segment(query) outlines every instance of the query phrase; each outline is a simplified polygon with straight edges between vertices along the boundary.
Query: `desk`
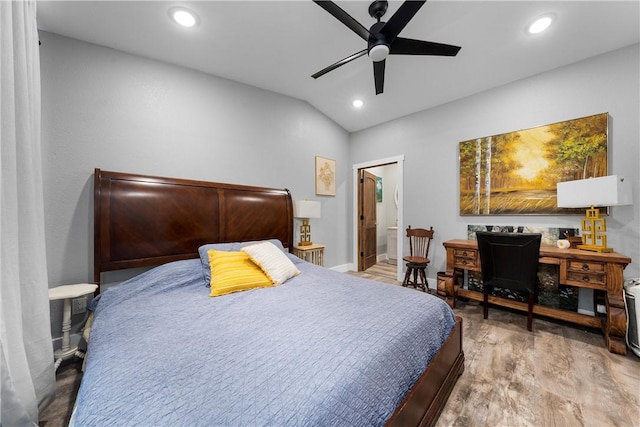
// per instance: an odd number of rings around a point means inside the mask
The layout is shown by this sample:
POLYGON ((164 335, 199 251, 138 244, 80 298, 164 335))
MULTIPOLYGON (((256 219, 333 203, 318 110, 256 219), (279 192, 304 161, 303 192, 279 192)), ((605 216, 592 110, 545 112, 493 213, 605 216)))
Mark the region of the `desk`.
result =
MULTIPOLYGON (((616 253, 600 253, 574 249, 561 249, 550 246, 541 246, 539 263, 559 265, 559 284, 604 291, 607 314, 603 317, 595 317, 547 306, 534 305, 533 312, 540 315, 591 327, 603 329, 608 351, 619 354, 626 354, 626 345, 625 338, 627 323, 624 301, 623 282, 623 270, 632 261, 629 257, 616 253)), ((443 243, 446 249, 445 297, 450 306, 455 307, 456 297, 464 297, 482 302, 483 293, 461 288, 464 270, 481 271, 479 253, 476 240, 450 240, 443 243)), ((526 303, 509 300, 489 295, 489 303, 524 311, 528 310, 526 303)))

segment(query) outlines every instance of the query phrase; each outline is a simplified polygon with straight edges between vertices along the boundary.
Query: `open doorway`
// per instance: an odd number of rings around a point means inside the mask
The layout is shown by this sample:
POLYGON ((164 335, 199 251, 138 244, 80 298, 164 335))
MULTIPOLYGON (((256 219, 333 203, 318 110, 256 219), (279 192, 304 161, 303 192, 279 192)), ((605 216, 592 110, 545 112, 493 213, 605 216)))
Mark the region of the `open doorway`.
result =
POLYGON ((396 280, 402 281, 402 262, 398 262, 402 257, 403 247, 402 232, 403 228, 402 217, 403 172, 404 156, 397 156, 353 165, 353 231, 353 254, 354 266, 357 271, 363 271, 373 262, 388 260, 396 265, 396 280), (375 187, 376 194, 372 197, 372 186, 375 187), (375 198, 372 204, 371 197, 375 198))

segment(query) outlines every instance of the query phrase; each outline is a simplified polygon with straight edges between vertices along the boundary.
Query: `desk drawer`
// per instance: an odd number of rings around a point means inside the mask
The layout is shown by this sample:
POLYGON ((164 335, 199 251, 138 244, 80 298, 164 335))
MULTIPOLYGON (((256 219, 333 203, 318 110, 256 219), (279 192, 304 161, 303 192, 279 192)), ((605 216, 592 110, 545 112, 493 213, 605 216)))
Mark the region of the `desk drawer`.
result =
POLYGON ((455 249, 454 252, 454 267, 462 269, 479 269, 478 251, 471 250, 455 249))
POLYGON ((568 270, 573 271, 578 271, 600 273, 604 273, 605 268, 603 263, 571 260, 568 263, 568 270))
POLYGON ((604 263, 575 261, 569 261, 567 267, 567 284, 572 285, 602 289, 606 289, 605 268, 604 263))

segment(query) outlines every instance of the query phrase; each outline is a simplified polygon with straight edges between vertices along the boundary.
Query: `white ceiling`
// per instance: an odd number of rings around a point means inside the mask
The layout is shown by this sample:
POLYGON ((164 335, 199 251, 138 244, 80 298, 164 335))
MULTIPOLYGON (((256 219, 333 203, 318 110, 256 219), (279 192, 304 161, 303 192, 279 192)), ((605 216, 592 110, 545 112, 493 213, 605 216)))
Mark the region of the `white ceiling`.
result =
MULTIPOLYGON (((367 47, 362 39, 311 1, 62 1, 40 0, 38 4, 38 26, 43 30, 131 53, 176 64, 304 100, 350 131, 359 130, 590 57, 640 42, 640 10, 638 1, 475 1, 433 0, 427 2, 399 36, 462 46, 457 57, 417 56, 391 56, 387 59, 384 94, 375 96, 372 66, 368 57, 364 56, 315 80, 310 77, 314 72, 367 47), (191 29, 183 28, 169 20, 168 11, 173 6, 184 6, 199 14, 200 24, 191 29), (545 13, 554 13, 556 20, 548 31, 537 36, 526 35, 525 28, 534 18, 545 13), (364 99, 365 107, 359 110, 352 108, 351 101, 356 98, 364 99)), ((336 1, 336 3, 367 28, 375 22, 368 14, 369 1, 336 1)), ((402 2, 391 1, 383 21, 388 20, 402 2)))

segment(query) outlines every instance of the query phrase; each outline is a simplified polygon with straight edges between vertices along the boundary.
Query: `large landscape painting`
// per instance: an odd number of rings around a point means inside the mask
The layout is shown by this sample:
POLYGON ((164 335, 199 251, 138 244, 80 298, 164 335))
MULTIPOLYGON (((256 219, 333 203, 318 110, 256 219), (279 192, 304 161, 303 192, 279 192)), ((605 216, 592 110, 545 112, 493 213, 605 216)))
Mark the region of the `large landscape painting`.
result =
POLYGON ((466 141, 460 143, 460 215, 512 215, 535 214, 541 215, 584 214, 584 209, 565 209, 556 207, 556 183, 607 175, 607 144, 608 112, 595 115, 513 132, 466 141))

